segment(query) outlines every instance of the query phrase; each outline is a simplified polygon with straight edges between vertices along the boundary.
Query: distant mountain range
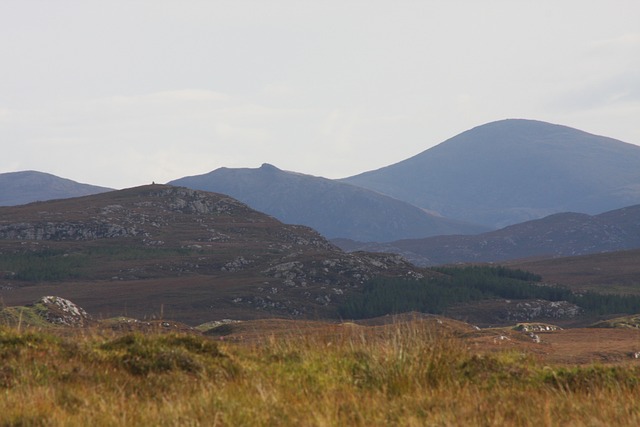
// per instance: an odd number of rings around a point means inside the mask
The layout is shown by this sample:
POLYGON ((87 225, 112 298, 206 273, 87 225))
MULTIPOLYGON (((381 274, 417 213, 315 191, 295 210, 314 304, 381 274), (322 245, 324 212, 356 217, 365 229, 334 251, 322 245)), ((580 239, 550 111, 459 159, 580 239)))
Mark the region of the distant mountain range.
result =
POLYGON ((34 171, 19 171, 21 172, 0 173, 0 206, 8 206, 19 205, 37 201, 42 201, 54 199, 62 199, 100 193, 113 190, 108 188, 79 183, 71 180, 62 178, 46 173, 34 171))
POLYGON ((380 192, 444 216, 496 228, 561 212, 578 212, 594 214, 640 203, 640 147, 613 139, 594 135, 567 127, 538 121, 513 119, 490 123, 471 129, 404 161, 386 167, 347 178, 341 181, 380 192))
MULTIPOLYGON (((176 179, 168 184, 227 194, 286 223, 300 224, 312 227, 328 238, 344 238, 364 242, 385 242, 445 235, 476 234, 561 212, 576 212, 592 215, 640 203, 640 147, 609 138, 593 135, 568 127, 530 120, 511 119, 486 124, 467 131, 402 162, 341 180, 333 180, 282 170, 267 164, 255 169, 218 169, 206 174, 176 179)), ((0 205, 15 205, 40 200, 56 199, 103 192, 110 189, 80 183, 37 172, 28 171, 0 174, 0 205)))
POLYGON ((489 228, 435 216, 405 202, 366 189, 324 178, 284 171, 264 163, 260 168, 252 169, 247 168, 237 169, 221 168, 203 175, 181 178, 168 183, 174 185, 227 194, 247 204, 253 208, 273 216, 283 222, 310 226, 329 238, 340 237, 363 241, 388 241, 419 236, 424 237, 445 234, 473 234, 485 231, 489 228))
POLYGON ((332 242, 347 250, 359 250, 398 253, 418 265, 428 266, 444 264, 478 262, 494 262, 535 257, 546 258, 563 257, 640 248, 640 204, 620 209, 593 216, 577 213, 563 213, 506 227, 499 230, 472 236, 440 236, 422 239, 401 240, 384 244, 361 244, 357 242, 337 239, 332 242))

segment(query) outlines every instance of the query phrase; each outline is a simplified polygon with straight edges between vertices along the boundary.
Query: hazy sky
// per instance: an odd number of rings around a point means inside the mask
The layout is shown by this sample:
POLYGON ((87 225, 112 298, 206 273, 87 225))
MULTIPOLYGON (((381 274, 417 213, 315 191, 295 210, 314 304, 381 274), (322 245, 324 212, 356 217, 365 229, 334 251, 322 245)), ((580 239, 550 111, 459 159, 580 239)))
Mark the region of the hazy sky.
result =
POLYGON ((503 118, 532 118, 566 125, 640 145, 640 0, 487 1, 348 1, 281 1, 41 0, 0 0, 0 173, 33 169, 91 184, 122 188, 204 173, 220 167, 257 167, 266 161, 284 169, 333 178, 344 177, 401 161, 472 127, 503 118))

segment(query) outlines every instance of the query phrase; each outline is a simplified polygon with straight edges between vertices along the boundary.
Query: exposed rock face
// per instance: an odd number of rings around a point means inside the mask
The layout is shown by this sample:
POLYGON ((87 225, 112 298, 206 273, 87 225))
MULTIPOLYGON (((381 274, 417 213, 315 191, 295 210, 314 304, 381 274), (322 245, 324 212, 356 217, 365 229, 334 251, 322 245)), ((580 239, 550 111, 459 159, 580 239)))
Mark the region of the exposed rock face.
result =
POLYGON ((524 332, 551 332, 563 329, 557 326, 544 323, 518 323, 514 328, 514 330, 524 332))
POLYGON ((75 223, 65 222, 55 223, 51 222, 37 223, 23 223, 0 226, 0 239, 15 240, 52 240, 56 241, 65 240, 92 240, 102 238, 127 237, 136 236, 142 232, 134 226, 127 227, 118 224, 114 224, 104 221, 96 220, 91 223, 75 223))
POLYGON ((446 316, 487 327, 499 324, 525 323, 516 329, 526 333, 551 332, 556 327, 545 323, 549 321, 557 322, 574 319, 583 314, 583 310, 578 306, 567 301, 550 301, 538 299, 516 300, 495 299, 478 301, 455 306, 447 310, 446 316))
POLYGON ((287 285, 292 286, 304 286, 308 282, 320 282, 342 287, 351 287, 359 285, 369 280, 393 266, 407 269, 407 275, 413 274, 412 278, 421 278, 414 268, 399 256, 386 254, 357 254, 360 256, 352 256, 342 254, 333 258, 327 258, 320 261, 315 261, 305 264, 299 261, 292 261, 280 263, 262 272, 266 275, 276 278, 284 278, 287 285))
POLYGON ((53 324, 74 327, 87 327, 92 321, 91 316, 83 309, 67 299, 55 296, 44 296, 33 305, 38 308, 38 313, 49 322, 53 324))
POLYGON ((572 303, 565 301, 549 301, 536 299, 538 300, 514 301, 508 301, 504 309, 499 316, 509 321, 531 321, 537 319, 564 319, 576 317, 581 313, 582 309, 578 306, 572 303))
POLYGON ((273 278, 274 282, 264 282, 263 286, 258 287, 256 293, 233 298, 233 303, 260 310, 277 311, 290 316, 302 316, 313 306, 308 304, 327 306, 342 300, 347 292, 358 288, 374 277, 387 274, 418 279, 424 277, 420 271, 397 255, 387 254, 367 254, 363 253, 349 254, 334 252, 333 257, 320 259, 293 259, 273 265, 261 272, 268 278, 273 278), (305 301, 304 305, 299 303, 305 301))
POLYGON ((247 209, 246 205, 232 198, 228 197, 213 198, 210 194, 203 192, 181 187, 174 187, 158 186, 158 189, 150 192, 148 195, 159 200, 157 204, 152 201, 141 202, 140 206, 150 205, 163 208, 168 211, 184 213, 215 214, 227 214, 247 209))
POLYGON ((167 224, 167 215, 172 213, 217 215, 228 214, 248 208, 241 203, 231 198, 215 198, 204 193, 184 188, 158 186, 158 188, 149 192, 148 197, 127 207, 118 204, 96 207, 91 205, 83 206, 82 211, 73 213, 81 215, 82 219, 74 221, 63 218, 54 211, 39 211, 37 217, 25 222, 4 224, 0 223, 0 239, 13 240, 50 240, 55 241, 70 240, 80 241, 110 238, 143 236, 150 237, 153 230, 167 224), (154 211, 157 215, 150 216, 147 211, 154 211))

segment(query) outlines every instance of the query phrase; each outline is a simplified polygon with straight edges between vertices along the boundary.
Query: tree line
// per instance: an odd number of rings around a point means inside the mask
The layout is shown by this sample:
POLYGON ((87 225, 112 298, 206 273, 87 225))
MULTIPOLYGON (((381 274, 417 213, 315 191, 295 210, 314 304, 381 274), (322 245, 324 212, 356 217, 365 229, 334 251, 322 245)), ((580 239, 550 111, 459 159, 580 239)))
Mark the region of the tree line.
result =
POLYGON ((410 279, 379 277, 368 282, 360 293, 354 295, 339 307, 339 314, 344 318, 367 318, 413 311, 435 314, 442 314, 453 305, 487 299, 541 299, 551 301, 567 301, 575 304, 591 314, 640 313, 640 296, 626 295, 601 294, 593 292, 575 293, 564 286, 540 284, 541 277, 529 272, 502 267, 482 266, 432 268, 442 276, 416 280, 410 279))

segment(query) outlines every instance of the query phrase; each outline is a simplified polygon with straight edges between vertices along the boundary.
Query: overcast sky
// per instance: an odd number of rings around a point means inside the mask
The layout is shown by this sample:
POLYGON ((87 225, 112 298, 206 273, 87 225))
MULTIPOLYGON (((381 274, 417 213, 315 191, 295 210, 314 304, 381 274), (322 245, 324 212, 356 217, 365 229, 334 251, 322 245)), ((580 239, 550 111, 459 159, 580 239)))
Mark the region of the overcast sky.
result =
POLYGON ((178 1, 0 0, 0 172, 36 170, 91 184, 122 188, 205 173, 220 167, 257 167, 266 161, 283 169, 333 178, 345 177, 401 161, 474 126, 506 118, 537 118, 640 145, 640 0, 436 1, 300 1, 178 1))

